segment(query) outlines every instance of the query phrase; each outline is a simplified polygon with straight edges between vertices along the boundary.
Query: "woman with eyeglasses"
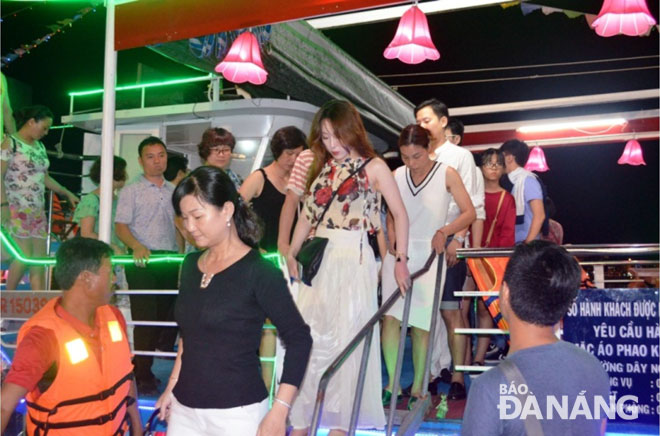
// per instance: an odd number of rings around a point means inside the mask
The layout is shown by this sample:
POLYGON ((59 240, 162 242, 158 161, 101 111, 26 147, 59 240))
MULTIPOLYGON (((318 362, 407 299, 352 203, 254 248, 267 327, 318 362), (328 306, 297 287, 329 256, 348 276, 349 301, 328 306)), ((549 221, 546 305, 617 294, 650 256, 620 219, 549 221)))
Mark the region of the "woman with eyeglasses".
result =
MULTIPOLYGON (((481 170, 483 174, 485 193, 485 205, 486 217, 483 227, 483 235, 480 247, 512 247, 515 243, 515 222, 516 216, 515 201, 512 195, 499 185, 500 179, 504 173, 504 156, 498 149, 490 148, 483 152, 481 156, 481 170)), ((486 307, 482 298, 477 298, 477 315, 479 328, 494 328, 492 317, 486 307)), ((483 365, 490 341, 490 335, 479 335, 475 354, 472 365, 483 365)))
POLYGON ((244 182, 240 176, 230 169, 232 158, 232 154, 236 144, 236 140, 232 133, 223 128, 209 128, 204 133, 201 141, 198 145, 198 153, 204 164, 204 165, 219 168, 225 171, 234 184, 237 191, 244 182))

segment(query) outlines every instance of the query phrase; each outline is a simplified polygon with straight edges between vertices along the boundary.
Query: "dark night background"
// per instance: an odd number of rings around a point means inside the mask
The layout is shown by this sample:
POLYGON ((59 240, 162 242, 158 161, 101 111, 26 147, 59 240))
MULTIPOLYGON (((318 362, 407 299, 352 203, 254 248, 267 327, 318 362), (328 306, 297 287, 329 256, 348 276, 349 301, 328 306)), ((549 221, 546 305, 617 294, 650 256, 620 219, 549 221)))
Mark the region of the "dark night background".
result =
MULTIPOLYGON (((438 72, 429 76, 383 77, 384 81, 394 87, 414 104, 431 97, 438 97, 452 107, 658 88, 658 31, 654 28, 648 37, 598 37, 582 17, 571 19, 562 13, 545 15, 539 10, 524 17, 519 6, 503 9, 499 5, 431 15, 429 21, 434 41, 441 54, 440 60, 412 66, 383 58, 382 52, 395 33, 397 20, 323 31, 329 38, 377 75, 428 72, 438 72), (411 84, 629 68, 655 66, 646 70, 464 84, 405 87, 411 84), (458 70, 622 58, 646 56, 651 58, 582 65, 468 73, 452 72, 458 70)), ((564 226, 565 243, 649 243, 659 241, 659 140, 641 141, 647 166, 634 167, 616 164, 625 143, 598 144, 569 147, 544 148, 550 171, 540 174, 558 208, 557 220, 564 226)), ((60 124, 59 117, 68 113, 68 91, 102 88, 105 11, 101 6, 54 37, 1 70, 8 77, 13 108, 35 103, 48 105, 56 115, 55 125, 60 124)), ((44 3, 6 2, 2 1, 2 55, 49 32, 46 26, 75 15, 76 11, 90 5, 84 2, 44 3)), ((194 76, 201 74, 144 48, 118 52, 117 84, 122 85, 172 78, 194 76)), ((595 14, 599 12, 603 0, 538 0, 538 4, 595 14)), ((164 104, 180 103, 183 98, 205 99, 205 86, 193 83, 174 95, 155 95, 164 104)), ((540 117, 538 113, 515 112, 502 115, 474 116, 462 119, 467 125, 540 117)), ((606 106, 608 113, 658 108, 658 99, 606 106)), ((82 148, 82 130, 68 128, 63 141, 66 152, 79 153, 82 148)), ((77 171, 74 163, 52 159, 51 170, 77 171)), ((53 130, 44 141, 49 147, 57 143, 63 130, 53 130)), ((650 11, 658 20, 658 1, 649 0, 650 11)), ((100 97, 89 108, 100 112, 100 97)), ((544 112, 544 116, 562 114, 560 110, 544 112)), ((584 113, 599 109, 587 106, 584 113)), ((118 99, 117 108, 127 103, 118 99)))

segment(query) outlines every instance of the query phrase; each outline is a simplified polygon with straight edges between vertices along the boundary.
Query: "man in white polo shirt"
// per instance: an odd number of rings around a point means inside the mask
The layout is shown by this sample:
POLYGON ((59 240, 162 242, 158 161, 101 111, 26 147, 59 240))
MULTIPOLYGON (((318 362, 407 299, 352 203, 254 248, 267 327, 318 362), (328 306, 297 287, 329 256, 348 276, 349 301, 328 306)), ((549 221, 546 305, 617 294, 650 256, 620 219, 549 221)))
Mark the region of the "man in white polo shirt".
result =
MULTIPOLYGON (((435 98, 423 102, 415 108, 415 115, 417 123, 429 131, 431 135, 431 140, 429 148, 432 158, 455 169, 459 174, 476 210, 477 220, 485 220, 484 199, 484 191, 478 189, 477 178, 478 174, 474 159, 471 152, 447 140, 445 131, 449 118, 447 106, 435 98)), ((441 313, 446 325, 449 346, 454 367, 463 364, 466 345, 466 337, 462 335, 454 335, 454 329, 465 327, 460 310, 461 297, 454 297, 454 292, 461 291, 466 277, 467 268, 465 261, 456 259, 456 250, 464 246, 468 227, 453 235, 447 246, 445 254, 447 262, 447 269, 441 307, 441 313)), ((466 394, 463 374, 454 370, 452 376, 448 399, 453 400, 460 400, 465 398, 466 394)), ((461 213, 457 205, 452 199, 447 216, 448 223, 452 221, 461 213)), ((433 359, 439 358, 444 344, 436 341, 433 359)), ((440 285, 440 277, 438 277, 436 286, 440 285)), ((437 340, 443 340, 436 334, 437 340)))

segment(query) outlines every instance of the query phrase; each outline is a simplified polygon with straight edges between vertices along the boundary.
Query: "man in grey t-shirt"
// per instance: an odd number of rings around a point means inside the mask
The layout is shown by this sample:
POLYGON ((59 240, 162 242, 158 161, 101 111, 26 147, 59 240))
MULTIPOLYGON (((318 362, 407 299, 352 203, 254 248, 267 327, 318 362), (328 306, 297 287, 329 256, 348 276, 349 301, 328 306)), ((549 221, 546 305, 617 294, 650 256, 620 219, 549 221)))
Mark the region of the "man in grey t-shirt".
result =
POLYGON ((500 305, 502 314, 509 324, 510 338, 510 352, 506 362, 483 374, 472 383, 463 420, 462 435, 578 435, 583 436, 604 434, 607 416, 602 409, 597 413, 595 405, 600 399, 609 405, 609 378, 598 360, 587 352, 571 344, 557 339, 554 332, 556 325, 566 313, 576 296, 579 288, 581 272, 577 262, 561 247, 546 241, 535 241, 517 246, 507 266, 500 295, 500 305), (588 411, 583 411, 585 403, 588 411))

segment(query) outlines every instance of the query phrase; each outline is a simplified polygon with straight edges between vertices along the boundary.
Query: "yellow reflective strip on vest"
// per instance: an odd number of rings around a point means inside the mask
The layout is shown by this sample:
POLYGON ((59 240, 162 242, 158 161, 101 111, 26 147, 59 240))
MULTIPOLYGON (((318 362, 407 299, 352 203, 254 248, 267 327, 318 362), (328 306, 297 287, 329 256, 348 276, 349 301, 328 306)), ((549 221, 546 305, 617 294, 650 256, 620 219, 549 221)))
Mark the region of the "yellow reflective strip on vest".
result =
POLYGON ((112 342, 118 342, 122 340, 123 336, 121 329, 121 328, 118 321, 109 321, 108 324, 108 328, 112 342))
POLYGON ((66 347, 70 362, 73 364, 76 364, 87 359, 89 355, 83 340, 80 338, 78 338, 73 340, 66 343, 65 346, 66 347))

